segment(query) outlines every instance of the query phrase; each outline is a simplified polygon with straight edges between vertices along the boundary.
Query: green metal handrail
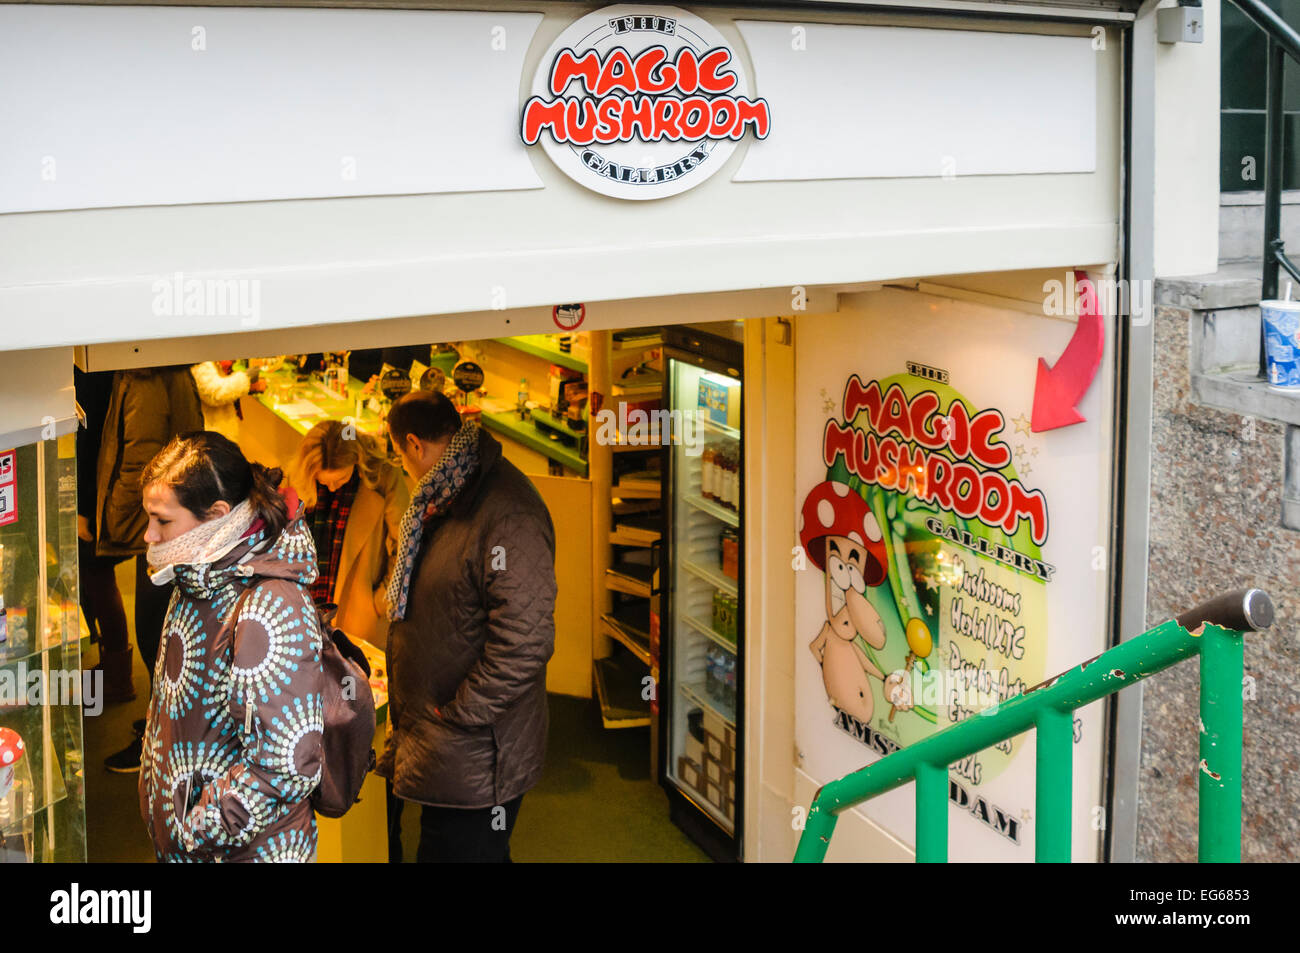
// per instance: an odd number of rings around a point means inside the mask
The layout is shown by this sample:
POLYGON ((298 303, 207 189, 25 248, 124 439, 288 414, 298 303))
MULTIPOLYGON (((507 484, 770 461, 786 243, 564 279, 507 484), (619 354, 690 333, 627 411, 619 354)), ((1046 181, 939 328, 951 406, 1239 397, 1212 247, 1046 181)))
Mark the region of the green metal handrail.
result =
POLYGON ((1071 802, 1074 711, 1179 662, 1200 655, 1199 859, 1203 862, 1240 862, 1241 812, 1243 633, 1271 626, 1274 615, 1272 601, 1259 589, 1231 591, 1125 642, 985 712, 969 718, 821 788, 814 797, 794 859, 796 863, 823 861, 840 812, 914 780, 916 784, 916 861, 946 863, 948 852, 948 766, 1031 728, 1037 729, 1035 836, 1037 862, 1069 862, 1071 857, 1071 802))

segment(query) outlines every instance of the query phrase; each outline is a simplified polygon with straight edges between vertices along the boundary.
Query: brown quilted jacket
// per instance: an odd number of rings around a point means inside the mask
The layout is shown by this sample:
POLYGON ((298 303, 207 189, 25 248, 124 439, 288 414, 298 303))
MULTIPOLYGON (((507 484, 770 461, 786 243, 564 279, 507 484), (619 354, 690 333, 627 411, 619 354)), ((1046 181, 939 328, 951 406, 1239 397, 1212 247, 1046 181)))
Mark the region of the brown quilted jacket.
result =
POLYGON ((453 503, 449 513, 426 527, 413 571, 405 619, 388 626, 391 733, 377 771, 392 780, 397 797, 426 804, 470 808, 501 805, 525 793, 539 781, 545 756, 547 731, 546 667, 554 649, 555 534, 548 510, 529 478, 501 456, 501 446, 490 434, 480 432, 480 471, 453 503))

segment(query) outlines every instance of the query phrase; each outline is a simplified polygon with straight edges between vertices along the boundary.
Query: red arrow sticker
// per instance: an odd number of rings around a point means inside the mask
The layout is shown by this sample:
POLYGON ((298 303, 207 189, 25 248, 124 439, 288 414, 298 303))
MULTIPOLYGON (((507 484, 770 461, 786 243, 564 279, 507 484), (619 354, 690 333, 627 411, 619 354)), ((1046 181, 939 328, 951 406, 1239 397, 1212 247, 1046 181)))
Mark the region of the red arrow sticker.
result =
POLYGON ((1056 364, 1050 368, 1044 358, 1039 358, 1031 418, 1031 431, 1040 432, 1084 422, 1085 418, 1075 408, 1095 378, 1104 350, 1104 326, 1097 294, 1093 284, 1082 271, 1074 271, 1076 283, 1080 292, 1079 319, 1073 336, 1056 364))

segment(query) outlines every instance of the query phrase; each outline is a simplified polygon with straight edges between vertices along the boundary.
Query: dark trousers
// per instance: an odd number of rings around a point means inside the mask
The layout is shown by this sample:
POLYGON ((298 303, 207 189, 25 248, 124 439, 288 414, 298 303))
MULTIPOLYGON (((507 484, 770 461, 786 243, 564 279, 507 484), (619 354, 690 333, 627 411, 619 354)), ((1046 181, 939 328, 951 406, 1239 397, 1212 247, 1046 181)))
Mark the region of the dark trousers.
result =
POLYGON ((99 644, 101 652, 129 651, 130 647, 128 627, 122 598, 117 584, 115 567, 123 557, 100 557, 95 554, 95 544, 78 538, 79 600, 88 627, 99 644))
POLYGON ((164 586, 155 586, 149 579, 146 555, 141 554, 136 557, 136 584, 134 619, 137 644, 149 673, 151 686, 157 656, 168 607, 174 586, 170 583, 164 586))
MULTIPOLYGON (((504 805, 479 809, 421 806, 421 834, 416 857, 416 863, 511 863, 509 840, 516 822, 523 794, 504 805)), ((387 786, 388 809, 389 863, 402 863, 401 818, 405 802, 395 796, 390 782, 387 786)))

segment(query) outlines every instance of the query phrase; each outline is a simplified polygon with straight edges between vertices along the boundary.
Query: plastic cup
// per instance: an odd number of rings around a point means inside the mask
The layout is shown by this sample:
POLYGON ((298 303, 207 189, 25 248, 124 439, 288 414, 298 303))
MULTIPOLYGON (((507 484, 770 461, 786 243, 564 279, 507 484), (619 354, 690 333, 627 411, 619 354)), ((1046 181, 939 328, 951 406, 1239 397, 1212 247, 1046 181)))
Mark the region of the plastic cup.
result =
POLYGON ((1269 386, 1276 390, 1300 393, 1300 340, 1296 334, 1300 329, 1300 301, 1267 300, 1259 302, 1265 341, 1266 369, 1269 386))

